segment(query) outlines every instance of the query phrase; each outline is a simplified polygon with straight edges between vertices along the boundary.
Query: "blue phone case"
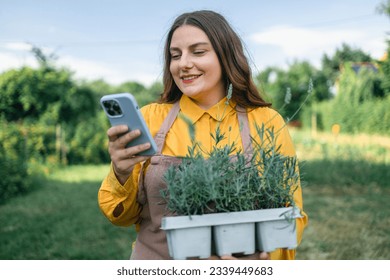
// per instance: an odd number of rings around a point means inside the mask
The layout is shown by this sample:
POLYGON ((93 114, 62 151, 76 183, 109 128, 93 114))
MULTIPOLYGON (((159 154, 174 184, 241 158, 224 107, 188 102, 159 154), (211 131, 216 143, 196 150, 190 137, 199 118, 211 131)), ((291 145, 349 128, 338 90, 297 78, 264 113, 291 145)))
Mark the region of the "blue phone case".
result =
POLYGON ((100 100, 100 103, 106 114, 109 119, 111 126, 122 125, 124 124, 128 126, 130 132, 131 131, 137 129, 141 130, 141 135, 137 138, 127 144, 127 147, 134 146, 145 143, 149 142, 151 144, 151 148, 138 154, 139 155, 145 155, 149 156, 154 155, 157 151, 157 147, 153 138, 151 135, 149 130, 140 111, 136 100, 132 94, 128 93, 120 93, 116 94, 112 94, 103 96, 100 100))

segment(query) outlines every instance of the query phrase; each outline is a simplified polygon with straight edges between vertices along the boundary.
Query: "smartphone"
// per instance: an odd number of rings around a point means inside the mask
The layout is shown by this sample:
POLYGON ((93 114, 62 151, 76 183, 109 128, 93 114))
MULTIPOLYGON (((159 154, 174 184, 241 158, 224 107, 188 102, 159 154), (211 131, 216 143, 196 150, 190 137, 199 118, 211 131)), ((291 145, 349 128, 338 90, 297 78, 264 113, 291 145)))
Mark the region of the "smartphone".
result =
POLYGON ((119 93, 117 94, 112 94, 103 96, 100 100, 101 105, 105 112, 110 122, 111 126, 122 125, 124 124, 128 126, 129 130, 130 131, 138 129, 141 131, 141 135, 127 144, 127 148, 128 147, 134 146, 150 142, 151 146, 149 149, 136 155, 142 155, 149 156, 154 155, 157 151, 157 147, 153 138, 139 109, 139 107, 133 95, 129 93, 119 93))

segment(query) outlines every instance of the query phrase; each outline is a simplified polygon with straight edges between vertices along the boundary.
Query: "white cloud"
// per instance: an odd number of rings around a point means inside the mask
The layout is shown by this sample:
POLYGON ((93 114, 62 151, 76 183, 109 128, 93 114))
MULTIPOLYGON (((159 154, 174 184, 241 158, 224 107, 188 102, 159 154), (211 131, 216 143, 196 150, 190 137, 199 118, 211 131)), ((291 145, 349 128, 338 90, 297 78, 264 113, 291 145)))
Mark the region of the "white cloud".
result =
POLYGON ((386 47, 383 35, 377 32, 372 32, 368 29, 314 29, 289 26, 274 26, 262 31, 251 35, 250 39, 257 44, 275 47, 282 51, 282 55, 286 57, 284 60, 293 58, 302 59, 306 59, 318 66, 323 53, 333 54, 336 49, 340 47, 343 42, 354 47, 360 48, 369 53, 375 58, 380 57, 384 52, 386 47))
MULTIPOLYGON (((34 45, 27 42, 9 42, 5 43, 1 43, 0 45, 0 49, 1 48, 5 49, 9 51, 22 52, 31 52, 32 49, 34 45)), ((54 52, 56 51, 52 48, 40 46, 37 46, 46 54, 50 54, 54 52)))
POLYGON ((102 79, 112 84, 119 84, 126 81, 137 81, 143 83, 141 84, 149 85, 156 81, 157 75, 153 75, 152 71, 144 72, 135 69, 135 67, 125 67, 125 65, 119 68, 117 67, 113 67, 106 63, 83 59, 78 58, 71 56, 62 56, 58 61, 59 64, 65 66, 70 69, 74 71, 77 77, 89 80, 102 79), (122 68, 127 69, 123 70, 122 68))
POLYGON ((264 31, 252 35, 252 39, 257 43, 275 45, 281 48, 283 52, 290 56, 300 56, 308 52, 317 51, 320 49, 325 50, 337 46, 339 42, 348 41, 355 41, 362 37, 362 35, 359 31, 353 30, 338 30, 318 31, 307 29, 288 26, 276 26, 264 31))
MULTIPOLYGON (((149 85, 156 81, 158 77, 158 73, 154 74, 153 71, 142 72, 142 71, 123 65, 124 70, 112 66, 107 63, 84 59, 67 55, 69 56, 60 56, 57 62, 57 66, 63 66, 74 72, 76 78, 89 80, 102 79, 112 84, 119 84, 126 81, 137 81, 145 85, 149 85)), ((23 50, 23 46, 12 45, 8 47, 18 51, 10 52, 11 51, 3 52, 0 51, 0 73, 12 68, 18 68, 24 66, 29 66, 34 68, 38 66, 38 64, 32 54, 28 52, 22 52, 19 50, 23 50)))
POLYGON ((116 73, 116 71, 101 63, 89 60, 83 59, 78 58, 70 56, 64 56, 59 58, 58 63, 59 64, 66 67, 75 72, 75 76, 89 80, 100 79, 110 80, 110 81, 119 79, 119 73, 116 73))
POLYGON ((0 52, 0 72, 2 72, 8 70, 12 68, 19 68, 25 65, 27 65, 33 67, 37 67, 37 63, 34 58, 30 55, 16 55, 12 53, 8 52, 0 52))
POLYGON ((32 48, 31 44, 19 42, 9 42, 4 44, 4 48, 13 51, 30 51, 32 48))

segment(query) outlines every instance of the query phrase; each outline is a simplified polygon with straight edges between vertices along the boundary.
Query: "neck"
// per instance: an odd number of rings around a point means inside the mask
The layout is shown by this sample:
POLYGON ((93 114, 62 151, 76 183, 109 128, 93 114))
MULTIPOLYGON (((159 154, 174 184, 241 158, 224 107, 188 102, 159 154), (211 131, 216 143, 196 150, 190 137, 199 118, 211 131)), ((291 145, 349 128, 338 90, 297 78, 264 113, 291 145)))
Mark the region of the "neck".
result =
POLYGON ((214 96, 209 98, 199 99, 194 99, 190 97, 191 100, 201 108, 206 111, 221 101, 225 96, 223 95, 219 96, 214 96))

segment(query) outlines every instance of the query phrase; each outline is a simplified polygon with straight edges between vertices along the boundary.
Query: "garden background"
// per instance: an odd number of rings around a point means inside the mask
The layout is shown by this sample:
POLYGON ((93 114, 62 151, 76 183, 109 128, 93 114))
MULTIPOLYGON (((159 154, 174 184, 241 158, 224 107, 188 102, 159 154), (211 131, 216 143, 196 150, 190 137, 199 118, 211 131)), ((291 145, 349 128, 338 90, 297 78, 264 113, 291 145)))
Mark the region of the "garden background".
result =
MULTIPOLYGON (((0 73, 0 182, 0 259, 129 259, 132 244, 136 236, 134 228, 120 228, 112 225, 102 216, 97 203, 97 191, 109 168, 106 133, 109 124, 99 106, 99 98, 105 94, 121 92, 132 92, 141 106, 157 100, 163 87, 160 81, 148 86, 132 81, 113 86, 104 80, 82 81, 75 79, 71 70, 57 66, 56 57, 35 46, 32 50, 39 65, 36 69, 26 66, 0 73)), ((257 86, 288 121, 301 164, 305 210, 309 215, 309 225, 304 234, 303 241, 297 252, 297 259, 390 259, 390 209, 387 205, 390 198, 390 62, 389 58, 390 42, 387 51, 378 61, 357 47, 344 44, 337 48, 332 55, 323 55, 321 67, 315 67, 306 61, 293 61, 287 70, 271 66, 256 75, 257 86), (314 89, 308 94, 310 79, 314 89), (291 93, 291 101, 286 100, 286 93, 291 93)), ((382 12, 390 17, 390 6, 388 1, 382 5, 382 12)))

